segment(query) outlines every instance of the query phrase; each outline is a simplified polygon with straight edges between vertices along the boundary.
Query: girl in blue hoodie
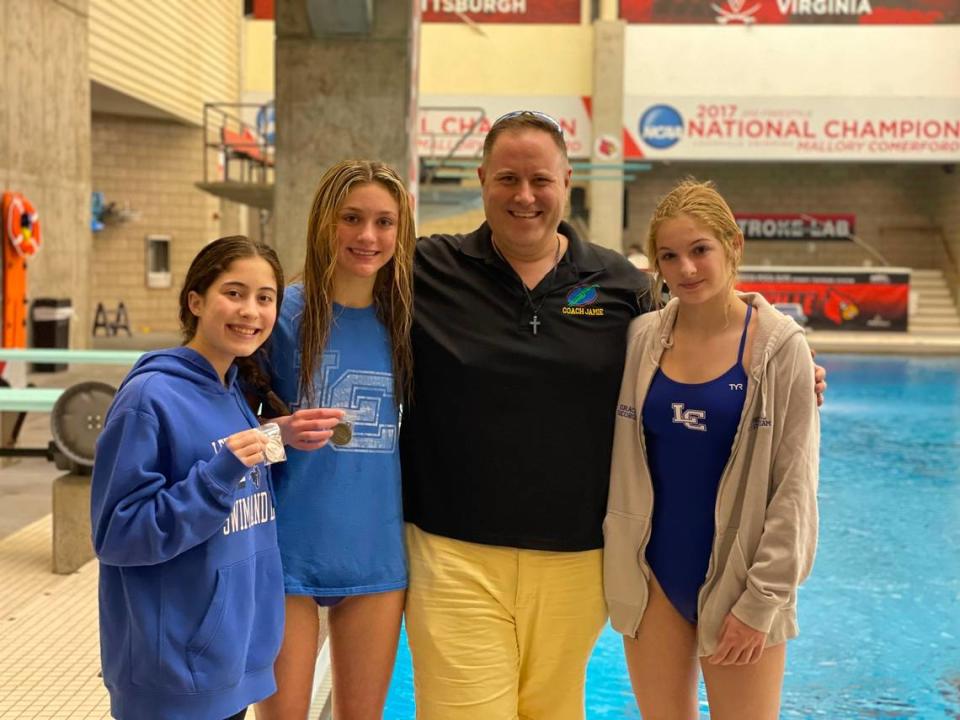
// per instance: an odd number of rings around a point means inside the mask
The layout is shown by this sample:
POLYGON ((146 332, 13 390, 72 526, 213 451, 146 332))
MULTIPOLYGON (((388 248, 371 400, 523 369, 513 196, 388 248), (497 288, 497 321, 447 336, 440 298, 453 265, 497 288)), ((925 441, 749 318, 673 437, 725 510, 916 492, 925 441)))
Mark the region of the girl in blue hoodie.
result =
POLYGON ((184 346, 145 354, 126 377, 110 409, 98 443, 92 481, 92 525, 95 550, 100 560, 99 595, 102 669, 113 716, 121 720, 214 720, 243 718, 248 705, 274 693, 273 664, 283 636, 284 597, 270 469, 264 465, 265 436, 238 389, 236 359, 252 355, 272 332, 283 295, 283 274, 274 251, 261 243, 237 235, 209 243, 192 262, 180 295, 180 320, 185 339, 184 346))

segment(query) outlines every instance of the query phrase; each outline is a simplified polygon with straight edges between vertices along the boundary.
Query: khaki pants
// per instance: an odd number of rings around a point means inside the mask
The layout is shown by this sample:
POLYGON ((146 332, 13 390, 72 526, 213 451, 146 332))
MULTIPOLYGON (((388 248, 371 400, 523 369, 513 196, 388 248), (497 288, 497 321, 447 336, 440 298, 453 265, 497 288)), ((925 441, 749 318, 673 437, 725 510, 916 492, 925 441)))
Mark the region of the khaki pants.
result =
POLYGON ((412 656, 418 720, 583 720, 586 663, 607 618, 602 589, 602 551, 552 552, 483 545, 427 534, 409 523, 406 528, 409 574, 405 619, 412 656))

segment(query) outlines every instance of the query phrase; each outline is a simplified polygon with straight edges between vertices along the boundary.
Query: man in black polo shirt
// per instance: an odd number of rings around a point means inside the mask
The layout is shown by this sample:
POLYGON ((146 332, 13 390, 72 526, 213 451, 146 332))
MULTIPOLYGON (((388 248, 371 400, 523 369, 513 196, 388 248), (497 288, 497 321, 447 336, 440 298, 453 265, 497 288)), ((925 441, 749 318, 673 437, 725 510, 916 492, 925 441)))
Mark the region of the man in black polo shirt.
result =
MULTIPOLYGON (((605 513, 615 410, 624 362, 627 325, 633 317, 650 309, 649 277, 617 253, 582 241, 562 218, 571 176, 562 130, 555 120, 539 112, 519 111, 498 118, 486 137, 480 172, 486 222, 470 235, 437 235, 419 240, 415 258, 414 393, 400 432, 409 567, 405 617, 414 665, 418 720, 580 720, 584 714, 583 692, 586 663, 607 616, 602 590, 602 521, 605 513)), ((816 368, 818 403, 826 387, 824 369, 816 368)))
POLYGON ((487 134, 480 176, 487 222, 470 235, 421 238, 416 252, 414 345, 415 397, 404 418, 401 447, 410 572, 406 619, 415 669, 418 718, 433 720, 520 718, 582 719, 585 664, 607 617, 602 592, 601 524, 605 513, 615 407, 625 355, 626 327, 632 318, 649 308, 648 278, 618 253, 582 241, 562 218, 571 176, 563 134, 555 120, 536 112, 517 112, 500 118, 487 134))

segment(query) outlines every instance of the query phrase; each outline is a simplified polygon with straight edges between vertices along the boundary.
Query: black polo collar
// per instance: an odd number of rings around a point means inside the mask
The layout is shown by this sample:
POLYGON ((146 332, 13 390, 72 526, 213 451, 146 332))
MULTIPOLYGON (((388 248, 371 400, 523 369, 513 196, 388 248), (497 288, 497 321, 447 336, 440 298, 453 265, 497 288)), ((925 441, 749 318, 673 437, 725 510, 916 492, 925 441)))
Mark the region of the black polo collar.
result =
MULTIPOLYGON (((602 260, 589 244, 581 240, 572 226, 562 220, 557 231, 568 238, 568 247, 561 261, 561 265, 570 262, 575 267, 578 274, 585 275, 603 271, 605 266, 602 260)), ((484 222, 478 229, 464 236, 460 249, 465 255, 488 262, 494 262, 499 259, 492 243, 492 232, 488 223, 484 222)))

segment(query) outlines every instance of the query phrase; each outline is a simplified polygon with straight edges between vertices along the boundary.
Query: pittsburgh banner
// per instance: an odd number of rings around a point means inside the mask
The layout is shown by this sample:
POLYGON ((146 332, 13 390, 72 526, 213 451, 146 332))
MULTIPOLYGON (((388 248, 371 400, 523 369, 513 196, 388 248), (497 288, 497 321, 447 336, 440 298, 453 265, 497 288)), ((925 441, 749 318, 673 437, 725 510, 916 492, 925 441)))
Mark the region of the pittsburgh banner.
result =
POLYGON ((907 331, 909 288, 909 270, 904 268, 854 268, 832 267, 788 268, 765 268, 753 267, 740 269, 737 287, 740 291, 761 293, 770 303, 798 304, 806 318, 806 325, 813 330, 907 331))
POLYGON ((746 240, 849 240, 854 233, 855 216, 851 214, 759 214, 736 213, 735 217, 746 240))
POLYGON ((747 25, 756 24, 876 24, 899 25, 960 24, 960 5, 954 0, 732 0, 712 2, 708 0, 620 0, 620 17, 631 23, 747 25))
POLYGON ((522 23, 555 24, 579 24, 581 20, 581 0, 420 0, 422 22, 522 23))

